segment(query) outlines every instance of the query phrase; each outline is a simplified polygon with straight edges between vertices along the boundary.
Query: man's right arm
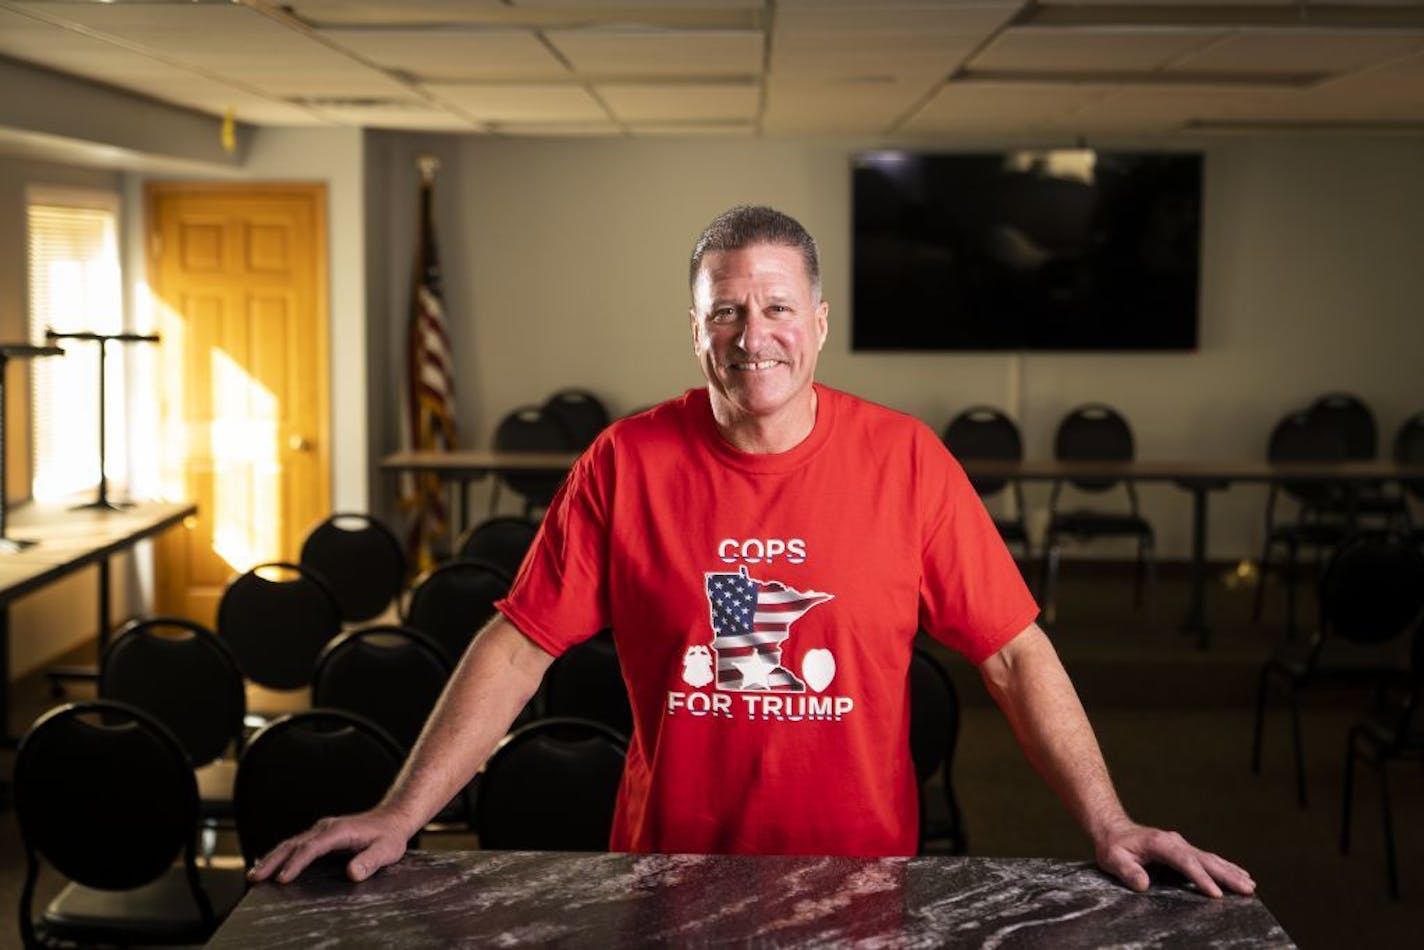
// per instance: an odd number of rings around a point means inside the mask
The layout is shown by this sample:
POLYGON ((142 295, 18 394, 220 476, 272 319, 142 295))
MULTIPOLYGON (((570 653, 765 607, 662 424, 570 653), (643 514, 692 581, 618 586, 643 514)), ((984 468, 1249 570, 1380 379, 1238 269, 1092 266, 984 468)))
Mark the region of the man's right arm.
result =
POLYGON ((499 613, 477 636, 458 665, 405 764, 382 803, 366 813, 323 819, 307 831, 283 842, 255 864, 248 876, 254 883, 272 878, 281 883, 292 881, 314 860, 333 851, 355 851, 346 869, 351 880, 360 881, 403 856, 408 840, 449 802, 483 764, 537 688, 553 658, 499 613))

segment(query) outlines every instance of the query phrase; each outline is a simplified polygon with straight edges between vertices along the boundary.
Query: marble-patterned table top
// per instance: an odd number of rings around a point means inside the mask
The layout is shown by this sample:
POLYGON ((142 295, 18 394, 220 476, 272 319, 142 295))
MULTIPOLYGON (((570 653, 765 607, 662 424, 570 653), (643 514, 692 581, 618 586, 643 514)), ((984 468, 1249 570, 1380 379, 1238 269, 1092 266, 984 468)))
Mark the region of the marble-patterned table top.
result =
POLYGON ((1181 886, 1157 884, 1146 894, 1133 894, 1087 864, 1057 860, 932 857, 878 859, 478 852, 414 852, 361 885, 344 880, 341 863, 319 864, 290 886, 263 884, 251 890, 208 946, 212 948, 430 948, 538 945, 605 948, 719 944, 799 947, 1001 947, 1005 948, 1292 947, 1289 937, 1259 900, 1240 896, 1213 900, 1181 886))

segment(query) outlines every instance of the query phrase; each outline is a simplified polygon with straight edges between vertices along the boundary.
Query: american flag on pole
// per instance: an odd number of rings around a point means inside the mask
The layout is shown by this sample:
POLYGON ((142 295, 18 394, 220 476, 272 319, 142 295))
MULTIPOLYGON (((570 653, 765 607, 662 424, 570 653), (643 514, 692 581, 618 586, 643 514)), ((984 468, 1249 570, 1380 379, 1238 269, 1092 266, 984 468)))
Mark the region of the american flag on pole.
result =
POLYGON ((763 690, 779 692, 805 692, 805 684, 781 664, 783 642, 789 638, 791 625, 816 605, 833 599, 833 595, 812 591, 803 592, 776 581, 759 581, 749 577, 743 566, 737 573, 706 573, 706 589, 715 637, 711 645, 717 656, 717 689, 737 691, 763 690))
MULTIPOLYGON (((422 156, 417 163, 421 174, 420 229, 408 329, 406 412, 404 422, 406 448, 417 451, 447 451, 456 447, 456 435, 453 370, 443 304, 440 271, 434 231, 432 207, 434 180, 439 161, 430 156, 422 156)), ((450 533, 449 517, 438 476, 433 472, 409 473, 403 480, 401 505, 409 514, 407 552, 410 562, 421 572, 433 565, 432 541, 450 533)))

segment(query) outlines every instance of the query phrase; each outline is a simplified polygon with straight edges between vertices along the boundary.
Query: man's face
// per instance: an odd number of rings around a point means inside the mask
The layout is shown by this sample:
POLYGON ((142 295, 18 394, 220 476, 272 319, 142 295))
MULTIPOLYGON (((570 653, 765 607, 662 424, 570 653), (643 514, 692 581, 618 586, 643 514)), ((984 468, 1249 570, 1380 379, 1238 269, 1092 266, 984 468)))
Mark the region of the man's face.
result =
POLYGON ((704 257, 694 288, 691 315, 694 348, 715 401, 719 400, 737 416, 771 417, 809 393, 820 348, 826 337, 828 307, 813 287, 798 248, 763 244, 730 251, 712 251, 704 257))

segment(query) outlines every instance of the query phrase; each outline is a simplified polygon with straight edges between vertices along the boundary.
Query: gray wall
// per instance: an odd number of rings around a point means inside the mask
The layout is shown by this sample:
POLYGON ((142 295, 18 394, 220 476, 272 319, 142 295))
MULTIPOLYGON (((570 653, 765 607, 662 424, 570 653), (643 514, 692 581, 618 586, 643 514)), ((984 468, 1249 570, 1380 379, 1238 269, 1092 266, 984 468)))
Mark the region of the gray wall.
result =
MULTIPOLYGON (((569 383, 588 386, 621 412, 666 397, 700 381, 689 351, 685 263, 692 239, 707 219, 733 203, 770 202, 800 217, 820 240, 832 329, 819 369, 821 380, 913 414, 938 428, 958 409, 975 402, 1000 403, 1021 419, 1030 457, 1048 457, 1055 422, 1076 403, 1098 399, 1118 406, 1134 424, 1141 457, 1223 459, 1262 456, 1269 428, 1280 415, 1329 389, 1356 391, 1376 409, 1385 445, 1403 418, 1424 407, 1424 324, 1417 303, 1424 295, 1424 145, 1416 140, 1283 140, 1208 144, 1200 352, 1162 355, 851 354, 849 347, 849 149, 836 145, 754 142, 511 141, 467 137, 460 146, 460 243, 449 234, 443 244, 463 431, 469 444, 483 445, 501 414, 569 383)), ((1237 488, 1214 499, 1210 552, 1221 559, 1254 555, 1261 540, 1261 490, 1237 488)), ((1187 497, 1168 485, 1142 492, 1166 555, 1186 556, 1190 524, 1187 497)), ((1030 515, 1041 520, 1047 492, 1029 491, 1030 515)))

